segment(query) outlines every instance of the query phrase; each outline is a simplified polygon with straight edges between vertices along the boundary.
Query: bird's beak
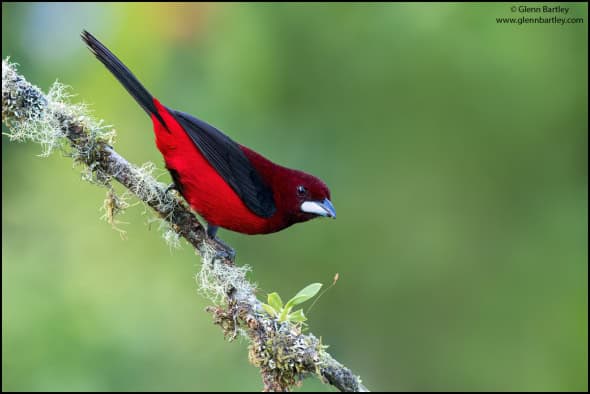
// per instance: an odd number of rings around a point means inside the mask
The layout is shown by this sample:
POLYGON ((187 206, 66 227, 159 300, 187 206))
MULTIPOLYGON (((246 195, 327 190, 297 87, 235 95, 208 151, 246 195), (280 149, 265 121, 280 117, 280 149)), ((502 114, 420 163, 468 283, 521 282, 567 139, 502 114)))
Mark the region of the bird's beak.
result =
POLYGON ((334 207, 328 198, 322 201, 306 201, 302 203, 301 207, 301 211, 314 214, 319 216, 330 217, 336 219, 336 212, 334 207))

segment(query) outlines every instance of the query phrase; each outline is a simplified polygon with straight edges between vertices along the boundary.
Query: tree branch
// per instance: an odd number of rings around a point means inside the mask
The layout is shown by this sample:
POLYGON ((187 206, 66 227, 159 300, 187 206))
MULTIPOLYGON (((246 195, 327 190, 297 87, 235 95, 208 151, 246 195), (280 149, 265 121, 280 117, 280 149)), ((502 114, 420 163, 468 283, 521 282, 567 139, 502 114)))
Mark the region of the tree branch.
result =
POLYGON ((114 194, 111 184, 113 178, 156 212, 158 216, 168 223, 173 233, 186 239, 202 257, 203 263, 197 277, 200 289, 215 305, 206 309, 212 313, 214 323, 221 327, 226 338, 231 340, 241 335, 249 339, 249 361, 260 369, 265 391, 287 391, 307 376, 314 375, 342 391, 368 391, 361 383, 360 379, 331 356, 315 335, 302 333, 301 326, 287 322, 280 323, 264 312, 255 294, 256 288, 246 278, 249 267, 235 265, 235 252, 221 241, 209 239, 202 225, 183 200, 152 176, 153 166, 135 167, 112 148, 114 130, 91 118, 83 105, 68 103, 66 89, 56 82, 47 95, 26 81, 6 59, 2 61, 2 120, 9 130, 6 134, 11 140, 23 141, 30 140, 41 144, 44 148, 42 156, 48 155, 55 149, 62 150, 76 162, 84 165, 84 179, 109 188, 107 216, 111 223, 116 212, 124 208, 123 200, 114 194))

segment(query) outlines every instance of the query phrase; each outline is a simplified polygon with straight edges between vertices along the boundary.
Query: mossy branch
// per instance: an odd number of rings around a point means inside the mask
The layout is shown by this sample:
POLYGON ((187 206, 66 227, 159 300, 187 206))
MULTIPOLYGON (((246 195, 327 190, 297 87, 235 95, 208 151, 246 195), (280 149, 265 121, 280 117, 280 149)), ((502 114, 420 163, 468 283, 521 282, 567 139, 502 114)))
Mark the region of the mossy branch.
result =
POLYGON ((223 328, 225 337, 231 340, 241 335, 250 340, 249 359, 261 372, 265 391, 287 391, 307 376, 314 375, 342 391, 368 391, 361 383, 359 378, 332 357, 315 335, 302 333, 301 326, 287 322, 279 322, 265 313, 256 295, 256 287, 245 278, 250 267, 235 265, 235 251, 222 242, 209 239, 202 225, 184 201, 152 176, 154 165, 134 166, 112 148, 115 133, 112 128, 94 120, 83 105, 69 103, 67 91, 64 86, 56 82, 47 95, 16 72, 15 65, 3 59, 2 66, 2 120, 8 129, 7 136, 12 140, 38 142, 44 147, 41 156, 47 156, 57 148, 83 166, 83 179, 107 188, 106 216, 113 225, 113 216, 127 205, 124 200, 125 196, 116 196, 111 185, 112 180, 116 180, 138 199, 152 208, 170 227, 165 238, 175 240, 180 236, 187 240, 201 256, 203 261, 201 269, 197 276, 200 291, 216 305, 207 309, 212 313, 214 322, 223 328))

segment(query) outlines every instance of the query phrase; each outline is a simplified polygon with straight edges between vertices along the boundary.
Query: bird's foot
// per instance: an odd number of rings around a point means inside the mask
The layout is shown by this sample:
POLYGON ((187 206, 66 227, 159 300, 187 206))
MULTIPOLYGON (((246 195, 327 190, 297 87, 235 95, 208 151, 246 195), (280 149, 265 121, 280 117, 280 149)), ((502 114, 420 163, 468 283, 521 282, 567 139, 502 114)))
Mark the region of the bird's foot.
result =
POLYGON ((229 260, 233 262, 235 258, 236 254, 236 253, 233 248, 217 237, 210 239, 216 244, 220 246, 216 249, 216 257, 218 258, 225 259, 229 260))
POLYGON ((219 228, 220 227, 208 224, 206 232, 209 241, 219 246, 215 248, 216 252, 215 258, 226 259, 233 261, 235 257, 235 252, 232 248, 219 238, 216 235, 219 228))
POLYGON ((173 183, 171 184, 166 188, 165 193, 166 194, 172 190, 176 191, 178 192, 179 190, 176 185, 177 184, 173 183))
POLYGON ((212 239, 215 239, 216 237, 217 232, 219 228, 218 226, 215 226, 208 223, 206 233, 207 231, 207 236, 212 239))

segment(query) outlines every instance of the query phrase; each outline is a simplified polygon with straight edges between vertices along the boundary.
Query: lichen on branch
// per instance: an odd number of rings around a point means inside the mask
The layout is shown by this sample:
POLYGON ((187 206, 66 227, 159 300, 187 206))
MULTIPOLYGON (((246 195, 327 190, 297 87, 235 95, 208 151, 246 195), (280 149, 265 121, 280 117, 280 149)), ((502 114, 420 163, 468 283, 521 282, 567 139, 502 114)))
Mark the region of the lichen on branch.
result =
POLYGON ((201 270, 197 275, 198 290, 215 304, 207 309, 213 316, 213 321, 221 327, 226 338, 231 340, 241 335, 249 341, 249 360, 260 369, 265 391, 287 391, 306 377, 314 375, 342 391, 368 391, 362 384, 359 378, 333 358, 314 335, 302 332, 302 326, 288 321, 281 322, 266 313, 256 295, 256 286, 247 279, 250 267, 236 265, 234 250, 221 241, 209 239, 201 223, 182 199, 154 177, 155 165, 134 166, 113 149, 115 130, 90 116, 85 105, 69 103, 68 89, 56 81, 46 95, 16 71, 15 65, 6 59, 2 63, 2 121, 8 128, 7 137, 14 141, 32 141, 40 144, 42 148, 41 156, 47 156, 58 149, 83 166, 82 178, 107 189, 107 197, 103 206, 105 219, 118 230, 114 216, 128 206, 129 193, 155 212, 164 225, 164 238, 176 244, 181 236, 202 256, 201 270), (112 184, 114 179, 129 191, 120 196, 115 195, 112 184))

